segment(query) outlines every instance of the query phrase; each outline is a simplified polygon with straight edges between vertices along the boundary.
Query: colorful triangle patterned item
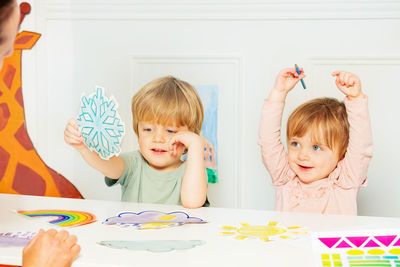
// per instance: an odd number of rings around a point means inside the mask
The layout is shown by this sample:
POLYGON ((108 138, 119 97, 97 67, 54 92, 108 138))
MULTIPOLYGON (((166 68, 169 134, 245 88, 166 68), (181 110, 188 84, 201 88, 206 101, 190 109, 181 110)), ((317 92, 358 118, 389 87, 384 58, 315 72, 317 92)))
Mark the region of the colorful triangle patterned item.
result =
POLYGON ((400 238, 395 242, 396 243, 392 245, 394 246, 400 246, 400 238))
POLYGON ((370 237, 366 236, 362 236, 358 237, 346 237, 351 243, 357 247, 361 247, 361 245, 370 237))
POLYGON ((374 236, 376 240, 377 240, 387 247, 390 245, 397 236, 395 235, 389 235, 385 236, 374 236))
POLYGON ((335 248, 351 248, 351 245, 350 245, 344 240, 335 248))
POLYGON ((371 239, 372 240, 368 240, 370 241, 363 247, 382 247, 380 245, 375 242, 375 241, 371 239))
POLYGON ((340 237, 334 237, 332 238, 318 238, 319 240, 329 248, 332 248, 340 239, 340 237))

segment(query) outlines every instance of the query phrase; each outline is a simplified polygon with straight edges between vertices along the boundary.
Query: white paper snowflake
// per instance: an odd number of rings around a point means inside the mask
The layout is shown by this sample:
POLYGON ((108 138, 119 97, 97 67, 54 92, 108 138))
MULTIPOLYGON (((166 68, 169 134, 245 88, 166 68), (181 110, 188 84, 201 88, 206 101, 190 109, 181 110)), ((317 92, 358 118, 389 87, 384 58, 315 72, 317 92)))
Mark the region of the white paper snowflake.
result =
POLYGON ((125 128, 124 124, 121 120, 117 110, 118 104, 116 100, 112 97, 109 100, 104 94, 104 89, 100 87, 97 87, 95 92, 86 97, 84 94, 81 98, 81 113, 78 117, 78 124, 86 145, 92 150, 97 152, 101 158, 108 160, 111 157, 120 153, 120 146, 121 140, 125 132, 125 128))

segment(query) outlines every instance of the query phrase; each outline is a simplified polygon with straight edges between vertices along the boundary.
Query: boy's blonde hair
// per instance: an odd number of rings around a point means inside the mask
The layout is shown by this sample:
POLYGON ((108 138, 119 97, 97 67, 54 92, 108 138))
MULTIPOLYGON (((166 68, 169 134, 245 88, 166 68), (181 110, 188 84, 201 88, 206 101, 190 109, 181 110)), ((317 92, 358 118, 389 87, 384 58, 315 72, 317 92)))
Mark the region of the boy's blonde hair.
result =
POLYGON ((293 137, 303 137, 310 129, 312 141, 318 144, 324 144, 334 151, 338 153, 339 160, 343 159, 347 149, 349 140, 349 124, 346 109, 344 103, 334 98, 318 98, 309 101, 296 108, 290 116, 287 123, 287 136, 288 140, 293 137))
POLYGON ((133 129, 138 136, 138 125, 139 121, 151 122, 163 125, 187 126, 189 130, 197 134, 200 134, 204 116, 203 107, 199 96, 195 88, 188 83, 171 76, 167 76, 154 80, 147 84, 138 92, 133 96, 132 101, 133 129))

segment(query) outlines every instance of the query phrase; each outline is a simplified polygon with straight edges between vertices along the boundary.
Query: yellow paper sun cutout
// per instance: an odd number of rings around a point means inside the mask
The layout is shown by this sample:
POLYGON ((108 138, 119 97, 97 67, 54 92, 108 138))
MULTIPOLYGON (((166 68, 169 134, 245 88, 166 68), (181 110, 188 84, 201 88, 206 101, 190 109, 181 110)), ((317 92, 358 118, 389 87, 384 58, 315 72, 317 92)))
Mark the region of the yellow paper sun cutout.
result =
POLYGON ((304 228, 298 226, 286 227, 281 225, 277 222, 269 222, 268 225, 262 226, 253 226, 247 223, 240 223, 242 227, 228 226, 220 226, 224 231, 219 233, 224 236, 236 236, 233 238, 240 240, 251 238, 260 238, 260 240, 267 242, 279 239, 295 239, 299 237, 299 235, 305 235, 308 233, 302 229, 304 228))

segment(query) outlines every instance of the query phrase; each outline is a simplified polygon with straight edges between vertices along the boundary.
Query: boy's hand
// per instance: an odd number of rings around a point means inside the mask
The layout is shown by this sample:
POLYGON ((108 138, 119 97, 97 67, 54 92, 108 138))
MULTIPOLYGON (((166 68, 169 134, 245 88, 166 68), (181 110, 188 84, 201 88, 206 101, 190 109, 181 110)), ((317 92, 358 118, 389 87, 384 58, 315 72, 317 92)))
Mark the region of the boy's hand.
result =
POLYGON ((65 128, 64 135, 64 139, 66 143, 72 146, 78 150, 78 151, 86 145, 83 143, 84 139, 81 134, 79 130, 78 124, 76 120, 74 119, 70 119, 67 124, 65 128))
POLYGON ((179 132, 169 140, 169 147, 170 153, 174 156, 176 156, 184 151, 185 147, 189 152, 191 148, 198 147, 202 151, 204 147, 203 140, 200 136, 192 132, 188 131, 182 131, 184 132, 179 132))
POLYGON ((353 98, 357 98, 365 95, 362 93, 361 86, 361 82, 358 76, 352 73, 345 71, 333 71, 332 76, 336 77, 336 78, 335 82, 339 90, 342 92, 347 96, 353 98))

